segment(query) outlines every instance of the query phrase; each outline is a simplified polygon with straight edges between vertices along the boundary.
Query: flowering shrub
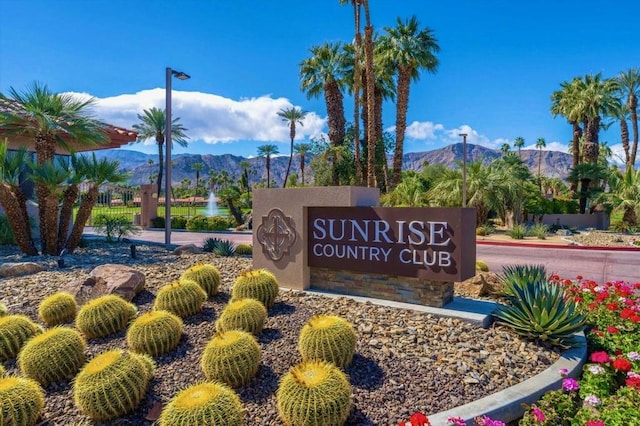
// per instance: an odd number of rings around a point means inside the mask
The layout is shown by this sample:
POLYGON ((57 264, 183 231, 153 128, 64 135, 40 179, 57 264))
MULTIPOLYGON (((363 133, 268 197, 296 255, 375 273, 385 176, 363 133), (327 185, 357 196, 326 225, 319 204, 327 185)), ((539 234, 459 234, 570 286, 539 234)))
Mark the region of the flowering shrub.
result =
MULTIPOLYGON (((628 425, 640 417, 640 331, 640 283, 632 284, 619 281, 599 285, 595 282, 579 277, 575 280, 563 280, 553 275, 552 280, 555 284, 564 286, 567 296, 577 303, 580 310, 586 317, 590 330, 587 335, 589 358, 590 362, 584 365, 580 381, 564 378, 562 389, 546 393, 536 404, 530 407, 519 425, 582 425, 593 426, 628 425)), ((562 370, 561 375, 565 376, 567 372, 562 370)))

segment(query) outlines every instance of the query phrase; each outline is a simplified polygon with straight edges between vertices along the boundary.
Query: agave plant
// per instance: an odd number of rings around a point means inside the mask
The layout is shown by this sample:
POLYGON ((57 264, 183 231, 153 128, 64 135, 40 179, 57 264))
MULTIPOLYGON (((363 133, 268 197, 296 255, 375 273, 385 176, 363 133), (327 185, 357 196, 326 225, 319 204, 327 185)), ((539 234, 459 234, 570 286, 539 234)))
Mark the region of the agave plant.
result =
POLYGON ((206 239, 203 246, 203 251, 208 252, 210 253, 214 251, 215 247, 223 240, 216 238, 211 237, 206 239))
POLYGON ((234 256, 236 252, 235 245, 231 241, 227 240, 220 240, 215 246, 213 250, 214 254, 225 257, 234 256))
POLYGON ((548 282, 548 275, 544 265, 505 265, 503 268, 503 273, 502 282, 504 286, 504 294, 507 296, 512 297, 516 295, 515 288, 518 287, 523 287, 530 283, 539 282, 548 282))
POLYGON ((573 300, 566 298, 562 287, 546 281, 539 280, 520 285, 513 286, 514 293, 509 305, 500 305, 493 314, 498 320, 511 328, 520 335, 528 338, 550 343, 552 345, 564 348, 575 346, 577 342, 574 334, 584 329, 585 316, 579 313, 577 306, 573 300))

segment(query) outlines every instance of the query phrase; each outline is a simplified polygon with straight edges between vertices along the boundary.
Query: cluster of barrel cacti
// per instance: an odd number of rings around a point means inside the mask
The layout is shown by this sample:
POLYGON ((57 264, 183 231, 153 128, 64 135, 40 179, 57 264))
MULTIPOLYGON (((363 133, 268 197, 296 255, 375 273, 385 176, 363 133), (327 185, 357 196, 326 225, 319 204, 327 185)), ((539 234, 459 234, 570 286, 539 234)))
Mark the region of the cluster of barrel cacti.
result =
POLYGON ((340 368, 344 368, 350 364, 355 353, 356 347, 357 337, 352 325, 347 321, 341 317, 330 315, 318 315, 311 318, 303 327, 300 333, 298 347, 300 353, 304 361, 313 360, 323 360, 332 363, 340 368))
POLYGON ((201 358, 201 367, 208 380, 221 382, 235 388, 246 384, 254 377, 258 370, 261 357, 261 349, 253 335, 238 329, 224 332, 218 332, 207 345, 201 358))
POLYGON ((223 384, 216 382, 205 382, 193 385, 181 391, 173 398, 169 402, 163 410, 159 420, 160 426, 208 425, 231 426, 243 426, 243 410, 240 398, 232 389, 223 384))
POLYGON ((244 272, 238 276, 232 288, 232 299, 253 298, 263 303, 267 309, 273 306, 280 290, 275 276, 270 272, 264 269, 257 269, 244 272))
POLYGON ((4 376, 0 375, 0 425, 35 425, 44 410, 45 396, 44 391, 36 381, 28 378, 13 376, 4 376))
POLYGON ((8 315, 9 313, 8 307, 2 302, 0 302, 0 317, 2 317, 8 315))
POLYGON ((175 348, 179 343, 183 330, 183 322, 178 316, 167 311, 161 310, 147 312, 134 320, 127 331, 126 339, 128 345, 134 352, 145 353, 151 356, 159 356, 169 352, 175 348))
POLYGON ((218 293, 221 279, 220 273, 215 265, 209 264, 198 264, 188 269, 181 275, 180 280, 191 280, 196 282, 206 292, 209 297, 216 295, 218 293))
POLYGON ((105 295, 89 301, 81 308, 76 317, 76 326, 88 339, 105 337, 118 332, 126 328, 130 320, 135 316, 137 309, 135 305, 128 302, 119 296, 113 295, 105 295))
POLYGON ((43 328, 24 315, 14 314, 16 315, 7 315, 0 318, 0 362, 13 358, 17 355, 27 340, 36 335, 42 333, 43 328))
POLYGON ((264 327, 267 316, 267 311, 265 307, 260 301, 250 298, 242 299, 232 300, 223 310, 216 322, 216 331, 240 330, 257 335, 261 333, 264 327))
POLYGON ((77 304, 73 295, 65 292, 59 292, 45 298, 40 304, 38 308, 38 315, 47 326, 50 327, 63 324, 74 320, 77 312, 77 304))
POLYGON ((236 248, 236 253, 237 255, 246 256, 251 256, 253 252, 253 246, 250 244, 245 243, 241 243, 236 245, 235 250, 236 248))
POLYGON ((207 299, 207 294, 198 283, 192 280, 184 279, 172 282, 160 288, 156 296, 154 307, 155 310, 166 310, 182 318, 185 318, 194 315, 202 310, 203 306, 207 299))

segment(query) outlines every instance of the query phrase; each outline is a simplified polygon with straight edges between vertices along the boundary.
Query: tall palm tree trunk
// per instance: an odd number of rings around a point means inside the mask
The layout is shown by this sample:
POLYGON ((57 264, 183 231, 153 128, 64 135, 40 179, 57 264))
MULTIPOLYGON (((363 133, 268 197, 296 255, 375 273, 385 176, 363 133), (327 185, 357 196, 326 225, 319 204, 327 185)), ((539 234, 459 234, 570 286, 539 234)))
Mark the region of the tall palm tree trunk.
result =
POLYGON ((392 188, 396 187, 400 181, 401 176, 404 138, 406 129, 406 119, 409 97, 409 89, 411 74, 411 68, 404 68, 399 70, 398 80, 397 99, 396 130, 396 140, 393 161, 392 183, 391 181, 392 188))
POLYGON ((375 78, 373 58, 374 54, 373 37, 373 28, 370 17, 369 4, 368 0, 362 0, 362 4, 365 12, 365 39, 364 43, 365 51, 365 70, 367 90, 368 95, 366 103, 367 113, 367 144, 368 148, 367 163, 367 187, 375 187, 375 146, 376 142, 375 137, 375 107, 373 94, 375 90, 375 78))
MULTIPOLYGON (((50 194, 50 189, 45 185, 37 184, 35 185, 38 203, 38 212, 41 247, 43 253, 49 253, 49 248, 46 243, 52 239, 48 237, 49 232, 57 235, 57 227, 52 230, 47 222, 45 213, 47 200, 50 194)), ((37 163, 40 165, 53 161, 55 154, 55 146, 58 144, 53 135, 41 134, 35 135, 35 148, 37 159, 37 163)))
POLYGON ((45 220, 47 225, 46 228, 47 232, 45 236, 46 240, 46 251, 43 250, 44 253, 54 256, 60 255, 57 249, 58 245, 58 197, 56 193, 52 191, 49 191, 49 195, 46 200, 45 207, 45 220))
MULTIPOLYGON (((164 162, 163 149, 164 143, 158 143, 158 167, 157 186, 158 184, 157 191, 157 197, 159 200, 161 194, 163 174, 164 166, 164 162)), ((168 202, 170 194, 166 193, 165 196, 165 202, 168 202)))
POLYGON ((91 215, 92 210, 96 203, 99 195, 99 191, 98 186, 92 185, 83 198, 78 210, 73 226, 71 234, 67 242, 66 247, 69 253, 72 253, 79 244, 86 223, 91 215))
POLYGON ((382 189, 386 192, 390 191, 388 176, 388 170, 386 153, 383 135, 382 107, 383 101, 383 94, 381 89, 376 86, 374 91, 375 111, 375 127, 376 149, 376 186, 382 189))
POLYGON ((266 158, 266 162, 267 180, 267 188, 271 187, 270 186, 270 158, 268 155, 266 158))
POLYGON ((584 133, 583 156, 586 163, 597 163, 599 155, 599 139, 600 117, 596 116, 589 119, 584 133))
POLYGON ((621 118, 620 123, 621 141, 623 148, 625 156, 625 164, 627 168, 633 167, 631 160, 630 150, 629 137, 629 132, 628 125, 625 118, 621 118))
POLYGON ((79 190, 77 184, 71 184, 63 191, 63 198, 59 221, 57 241, 57 249, 58 253, 64 248, 69 232, 69 225, 72 219, 74 205, 78 197, 79 190))
POLYGON ((628 105, 630 110, 630 116, 632 125, 633 133, 633 141, 631 153, 630 164, 630 168, 634 168, 636 160, 639 139, 638 130, 637 101, 637 97, 633 94, 629 99, 628 105))
POLYGON ((353 123, 355 175, 356 185, 361 185, 363 178, 360 149, 360 128, 359 124, 360 108, 360 89, 361 83, 360 60, 360 50, 362 45, 362 41, 360 29, 360 1, 353 1, 354 12, 355 36, 354 70, 354 84, 353 88, 354 98, 354 119, 353 123))
POLYGON ((541 146, 539 150, 538 163, 538 178, 539 188, 542 193, 542 189, 541 170, 542 150, 541 146))
MULTIPOLYGON (((328 116, 329 139, 333 147, 336 148, 344 141, 346 120, 344 114, 343 96, 338 85, 335 81, 329 81, 324 85, 325 91, 325 100, 327 108, 328 116)), ((332 185, 339 185, 337 167, 336 163, 334 160, 332 168, 332 185)))
POLYGON ((304 187, 305 183, 305 172, 304 174, 305 166, 305 156, 306 155, 302 154, 300 156, 300 166, 301 172, 302 184, 304 187))
POLYGON ((39 255, 32 238, 28 221, 28 216, 26 206, 26 198, 19 188, 13 188, 4 184, 0 184, 0 203, 6 215, 16 243, 22 253, 32 256, 39 255))
POLYGON ((294 142, 296 131, 295 124, 295 120, 292 120, 290 124, 290 153, 286 172, 285 177, 283 184, 283 188, 287 187, 286 186, 289 175, 292 162, 293 155, 294 149, 294 142))
MULTIPOLYGON (((583 135, 582 129, 577 121, 571 122, 573 128, 572 133, 572 168, 574 169, 581 163, 580 141, 583 135)), ((577 181, 571 182, 570 189, 573 195, 577 190, 577 181)))

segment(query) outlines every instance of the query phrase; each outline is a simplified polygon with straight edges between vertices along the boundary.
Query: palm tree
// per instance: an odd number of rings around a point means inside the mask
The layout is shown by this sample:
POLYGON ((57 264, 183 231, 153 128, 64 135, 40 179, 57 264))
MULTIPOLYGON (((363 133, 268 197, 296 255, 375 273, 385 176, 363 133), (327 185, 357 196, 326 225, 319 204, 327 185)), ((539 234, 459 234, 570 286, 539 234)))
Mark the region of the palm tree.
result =
MULTIPOLYGON (((165 111, 155 107, 143 110, 143 113, 136 115, 141 122, 132 126, 135 131, 139 133, 137 141, 140 142, 150 139, 154 139, 158 147, 158 167, 157 190, 157 197, 160 197, 163 176, 164 160, 165 127, 166 121, 166 116, 165 111)), ((180 117, 172 118, 171 137, 172 141, 184 147, 188 145, 188 137, 186 134, 187 129, 179 122, 180 117)), ((166 200, 170 195, 170 193, 165 194, 166 200)), ((171 183, 170 181, 166 187, 170 187, 171 183)))
POLYGON ((200 172, 203 168, 204 167, 204 163, 200 162, 198 163, 194 163, 191 167, 196 173, 196 188, 194 196, 197 196, 200 183, 200 172))
MULTIPOLYGON (((572 126, 572 140, 570 150, 572 154, 572 168, 576 168, 580 164, 582 156, 581 155, 580 144, 582 139, 583 131, 581 124, 585 122, 585 114, 579 99, 580 94, 584 89, 584 83, 581 78, 576 77, 570 82, 565 82, 561 83, 561 89, 554 92, 551 97, 552 102, 551 111, 553 116, 563 115, 572 126)), ((571 192, 575 192, 576 188, 574 185, 571 192)))
POLYGON ((617 88, 622 96, 626 96, 627 100, 626 105, 630 114, 630 118, 633 131, 633 140, 630 153, 629 154, 628 142, 625 148, 626 164, 626 168, 634 168, 637 153, 638 141, 638 118, 637 114, 638 100, 638 96, 640 96, 640 68, 634 68, 619 74, 616 78, 617 88))
POLYGON ((242 172, 239 181, 242 190, 246 193, 250 192, 249 176, 249 172, 251 165, 248 161, 241 161, 239 164, 241 168, 242 172))
POLYGON ((32 238, 28 218, 26 203, 27 199, 20 187, 20 176, 21 172, 28 164, 29 153, 23 148, 12 153, 8 152, 8 142, 0 143, 0 203, 8 220, 15 241, 21 252, 30 256, 39 254, 32 238))
POLYGON ((221 190, 217 195, 227 206, 235 221, 237 226, 243 225, 243 220, 241 212, 236 205, 240 200, 241 196, 241 192, 239 188, 234 185, 230 185, 221 190))
MULTIPOLYGON (((29 138, 34 140, 37 163, 41 165, 52 161, 59 146, 70 152, 70 141, 84 145, 98 145, 108 140, 104 124, 94 119, 90 112, 90 107, 94 102, 93 98, 85 100, 80 100, 69 94, 56 94, 50 91, 47 86, 34 82, 26 91, 20 92, 13 88, 9 89, 10 98, 0 93, 0 99, 11 106, 0 112, 0 129, 9 135, 17 135, 29 138)), ((39 208, 39 224, 43 253, 57 255, 55 247, 46 247, 47 241, 53 241, 49 234, 57 235, 58 229, 46 221, 45 213, 46 209, 46 200, 50 198, 49 187, 42 184, 36 184, 36 190, 39 208)))
MULTIPOLYGON (((330 142, 334 147, 339 145, 344 141, 346 120, 345 121, 342 89, 346 86, 344 79, 345 74, 346 62, 340 43, 326 43, 322 45, 315 46, 310 49, 312 56, 301 63, 301 89, 307 93, 308 98, 318 97, 323 92, 327 111, 327 122, 329 130, 328 134, 330 142)), ((337 172, 335 169, 332 174, 333 185, 337 185, 337 172)))
POLYGON ((538 163, 538 181, 540 189, 542 189, 541 182, 541 168, 542 152, 542 148, 546 147, 546 142, 544 138, 541 137, 537 139, 535 147, 539 150, 538 163))
MULTIPOLYGON (((365 26, 364 30, 365 34, 364 46, 365 62, 365 79, 366 85, 365 89, 366 93, 371 94, 375 92, 374 46, 373 37, 374 28, 371 23, 369 4, 368 0, 359 0, 363 7, 365 14, 365 26)), ((366 96, 367 123, 367 127, 366 131, 368 151, 367 156, 367 186, 372 188, 375 184, 375 146, 378 140, 376 137, 375 119, 376 113, 374 96, 366 96)))
POLYGON ((119 171, 119 163, 117 160, 111 161, 105 158, 98 161, 94 152, 91 157, 81 157, 82 167, 86 172, 86 177, 90 187, 82 198, 71 233, 65 245, 69 253, 72 253, 79 244, 85 225, 91 214, 91 212, 98 199, 100 186, 106 183, 118 184, 126 181, 129 174, 119 171))
POLYGON ((598 163, 585 162, 580 164, 576 168, 572 168, 568 177, 567 180, 571 182, 580 184, 579 201, 579 210, 580 214, 585 214, 590 189, 593 187, 592 183, 601 181, 606 175, 606 171, 602 165, 598 163))
POLYGON ((522 158, 521 153, 521 148, 524 146, 525 142, 525 141, 523 137, 518 137, 514 140, 513 145, 516 149, 517 148, 519 157, 522 158))
POLYGON ((277 146, 272 144, 267 144, 258 147, 258 157, 266 157, 266 161, 265 165, 267 174, 267 188, 271 187, 270 186, 270 176, 271 156, 275 155, 279 153, 277 146))
POLYGON ((396 140, 393 161, 392 188, 399 183, 402 166, 403 146, 406 127, 406 117, 409 99, 410 82, 419 78, 421 68, 431 73, 435 73, 438 66, 438 60, 435 54, 441 50, 433 34, 433 30, 428 28, 420 29, 418 19, 414 16, 403 22, 399 17, 395 28, 385 27, 386 34, 381 37, 381 42, 385 47, 385 52, 390 56, 390 60, 395 66, 397 71, 396 134, 396 140))
POLYGON ((503 143, 501 147, 501 151, 503 155, 507 155, 510 150, 510 144, 508 143, 503 143))
POLYGON ((609 113, 615 106, 616 100, 614 96, 616 85, 614 79, 603 79, 600 73, 593 75, 586 75, 584 79, 585 84, 584 89, 579 95, 580 104, 584 107, 584 112, 586 119, 583 144, 583 157, 585 162, 594 164, 598 162, 599 154, 599 133, 601 126, 601 120, 602 116, 609 113))
POLYGON ((81 157, 73 153, 69 163, 63 161, 59 161, 59 166, 67 172, 68 178, 66 182, 66 186, 63 190, 62 195, 62 205, 60 211, 60 217, 58 229, 57 244, 57 251, 61 252, 69 235, 69 227, 73 218, 73 210, 79 194, 80 189, 80 185, 86 178, 88 172, 84 168, 86 162, 81 161, 81 157))
POLYGON ((294 146, 295 151, 300 157, 300 164, 302 184, 304 187, 305 183, 305 173, 304 175, 305 167, 305 158, 307 154, 311 151, 312 145, 308 143, 299 143, 294 146))
POLYGON ((283 188, 286 187, 292 161, 294 150, 294 141, 296 134, 296 123, 303 127, 303 120, 307 113, 301 109, 296 107, 289 108, 283 108, 276 114, 284 120, 282 121, 288 122, 290 131, 290 154, 284 181, 283 184, 283 188))
POLYGON ((613 107, 608 113, 614 118, 618 120, 620 125, 620 134, 621 144, 623 148, 625 157, 625 164, 627 168, 633 168, 633 164, 631 161, 631 157, 629 135, 629 130, 627 121, 631 115, 627 105, 618 100, 613 107))
POLYGON ((623 174, 617 173, 612 176, 609 180, 610 191, 607 195, 607 200, 613 209, 622 209, 623 213, 622 222, 635 227, 638 223, 638 217, 640 214, 640 170, 636 170, 632 168, 627 167, 623 174))

